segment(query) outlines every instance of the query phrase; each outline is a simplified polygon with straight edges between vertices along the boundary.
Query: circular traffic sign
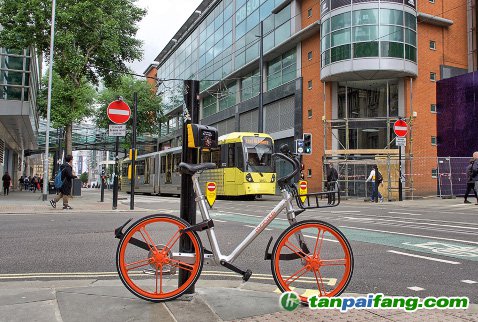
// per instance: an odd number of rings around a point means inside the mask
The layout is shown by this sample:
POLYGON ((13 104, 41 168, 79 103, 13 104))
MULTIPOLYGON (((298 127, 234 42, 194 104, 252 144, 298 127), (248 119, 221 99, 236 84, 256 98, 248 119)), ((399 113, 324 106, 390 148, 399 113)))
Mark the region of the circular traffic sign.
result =
POLYGON ((408 131, 408 126, 406 122, 400 119, 401 120, 397 120, 394 124, 394 130, 395 134, 399 137, 405 137, 408 131))
POLYGON ((122 124, 126 123, 129 119, 131 114, 131 110, 130 108, 124 101, 120 100, 117 100, 110 103, 107 108, 107 115, 108 117, 113 123, 118 124, 122 124))
POLYGON ((305 190, 307 187, 307 183, 306 182, 302 182, 300 185, 301 190, 305 190))
POLYGON ((213 191, 217 188, 216 187, 215 183, 209 183, 207 187, 207 188, 209 191, 213 191))

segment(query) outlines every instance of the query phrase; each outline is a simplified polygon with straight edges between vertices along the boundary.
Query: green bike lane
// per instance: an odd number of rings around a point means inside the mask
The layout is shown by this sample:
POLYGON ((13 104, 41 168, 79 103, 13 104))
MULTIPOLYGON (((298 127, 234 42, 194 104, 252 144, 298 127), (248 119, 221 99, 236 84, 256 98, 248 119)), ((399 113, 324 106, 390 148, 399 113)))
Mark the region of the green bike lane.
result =
MULTIPOLYGON (((422 235, 403 232, 387 231, 380 229, 373 229, 361 227, 352 227, 348 225, 339 225, 335 227, 340 229, 349 241, 366 243, 386 246, 419 253, 426 255, 437 255, 451 258, 447 260, 425 256, 428 259, 445 262, 451 264, 461 264, 455 260, 465 260, 478 261, 478 242, 469 241, 458 238, 449 238, 430 236, 420 236, 422 235)), ((257 226, 262 220, 264 216, 251 215, 232 212, 220 211, 222 212, 211 212, 211 217, 220 221, 227 221, 240 223, 252 226, 257 226)), ((268 228, 283 230, 290 226, 288 222, 285 218, 278 217, 269 224, 268 228)), ((389 252, 420 258, 420 255, 398 252, 400 251, 389 250, 389 252)))

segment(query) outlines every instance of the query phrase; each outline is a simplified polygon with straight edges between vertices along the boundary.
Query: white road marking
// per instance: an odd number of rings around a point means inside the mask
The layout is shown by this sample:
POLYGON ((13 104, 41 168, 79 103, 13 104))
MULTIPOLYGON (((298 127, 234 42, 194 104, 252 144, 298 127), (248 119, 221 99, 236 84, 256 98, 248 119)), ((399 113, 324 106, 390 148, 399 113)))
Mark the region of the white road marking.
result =
POLYGON ((418 216, 422 216, 422 214, 413 213, 399 212, 387 212, 390 214, 398 214, 407 215, 418 216))
POLYGON ((467 227, 462 226, 450 225, 438 224, 434 223, 418 222, 411 223, 407 221, 394 220, 386 219, 378 219, 363 217, 358 218, 356 217, 344 217, 349 219, 358 220, 367 220, 365 219, 371 220, 375 220, 387 222, 392 222, 396 223, 409 224, 424 225, 433 226, 446 227, 462 229, 473 229, 478 230, 478 227, 471 227, 467 226, 467 227))
POLYGON ((357 227, 345 226, 340 226, 340 228, 345 228, 361 230, 379 232, 402 235, 427 238, 433 239, 444 240, 473 244, 477 244, 478 246, 478 242, 469 241, 465 240, 438 237, 414 234, 410 234, 397 232, 380 230, 370 229, 357 227))
MULTIPOLYGON (((258 228, 256 226, 248 225, 243 225, 246 227, 253 228, 258 228)), ((273 229, 267 228, 264 229, 268 231, 272 230, 273 229)))
POLYGON ((421 291, 426 289, 416 286, 412 286, 414 287, 406 287, 409 289, 415 291, 421 291))
POLYGON ((359 213, 362 211, 355 211, 352 210, 348 211, 331 211, 331 213, 359 213))
MULTIPOLYGON (((325 238, 322 239, 327 241, 339 243, 339 241, 338 240, 334 240, 325 238)), ((313 236, 304 234, 304 236, 309 238, 316 239, 317 237, 318 236, 313 236)))
POLYGON ((474 284, 478 283, 477 281, 469 280, 461 280, 461 282, 469 284, 474 284))
POLYGON ((428 260, 440 262, 456 265, 461 264, 460 262, 450 261, 436 258, 425 256, 401 252, 390 250, 386 251, 392 253, 396 254, 419 258, 428 260))
POLYGON ((215 221, 223 223, 226 223, 227 221, 216 219, 212 220, 215 221))

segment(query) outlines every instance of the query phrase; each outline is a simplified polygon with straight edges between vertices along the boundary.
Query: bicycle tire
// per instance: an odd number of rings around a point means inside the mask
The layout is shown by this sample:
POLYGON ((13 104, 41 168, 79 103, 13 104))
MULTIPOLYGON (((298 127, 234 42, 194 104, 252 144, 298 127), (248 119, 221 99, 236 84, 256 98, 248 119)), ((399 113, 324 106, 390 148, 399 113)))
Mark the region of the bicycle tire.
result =
POLYGON ((139 298, 153 302, 160 302, 172 300, 184 294, 191 286, 195 284, 201 273, 204 259, 204 250, 200 239, 196 232, 190 231, 185 233, 189 238, 194 248, 194 263, 190 264, 181 262, 172 258, 172 250, 179 247, 179 237, 183 235, 179 231, 190 226, 187 222, 180 218, 165 214, 156 214, 141 218, 131 225, 125 232, 118 245, 116 255, 116 266, 120 279, 128 290, 139 298), (176 280, 169 280, 169 285, 163 285, 165 275, 174 276, 173 272, 180 268, 190 270, 190 275, 184 284, 179 287, 176 280), (134 245, 130 243, 131 238, 135 238, 146 244, 150 251, 134 245), (164 230, 168 223, 172 232, 176 231, 172 237, 164 231, 160 231, 159 226, 164 230), (150 266, 153 269, 143 270, 143 274, 131 270, 150 266), (157 236, 167 236, 163 245, 157 236), (155 280, 151 281, 147 279, 147 275, 152 276, 154 272, 155 280), (138 261, 131 262, 130 257, 143 258, 138 261), (159 294, 158 291, 158 274, 159 276, 159 294), (162 292, 166 286, 168 291, 162 292), (151 228, 158 228, 156 232, 151 228), (147 225, 151 227, 146 230, 147 225))
POLYGON ((303 220, 292 225, 282 232, 275 244, 272 252, 271 263, 272 274, 275 282, 279 289, 283 292, 290 291, 294 291, 298 293, 302 303, 308 303, 307 298, 312 295, 325 296, 331 297, 340 295, 346 288, 352 277, 354 260, 352 249, 348 241, 341 231, 331 224, 317 220, 303 220), (343 258, 327 259, 327 255, 323 254, 324 240, 329 244, 334 241, 331 237, 335 239, 335 246, 331 245, 330 250, 332 254, 343 258), (327 268, 335 266, 338 272, 336 277, 328 277, 321 273, 321 269, 327 268), (305 247, 297 239, 297 233, 300 231, 304 237, 305 247), (318 230, 317 236, 311 236, 306 230, 312 231, 318 230), (335 265, 334 261, 340 264, 343 260, 343 265, 342 274, 339 264, 335 265), (290 237, 296 236, 296 243, 290 242, 290 237), (314 290, 307 288, 309 284, 315 284, 314 290), (317 239, 311 243, 307 242, 311 238, 317 239), (324 276, 328 281, 328 285, 324 284, 324 276), (333 287, 330 291, 326 291, 327 286, 333 287), (310 251, 312 247, 307 246, 313 245, 313 256, 310 251), (303 276, 308 273, 312 273, 310 277, 303 276), (302 277, 304 277, 300 282, 294 283, 302 277), (322 240, 319 247, 319 239, 322 240), (324 237, 326 232, 328 238, 324 237), (294 279, 299 273, 301 275, 294 279), (332 285, 334 280, 338 281, 332 285), (323 232, 320 239, 321 231, 323 232), (288 274, 289 271, 294 273, 288 274))

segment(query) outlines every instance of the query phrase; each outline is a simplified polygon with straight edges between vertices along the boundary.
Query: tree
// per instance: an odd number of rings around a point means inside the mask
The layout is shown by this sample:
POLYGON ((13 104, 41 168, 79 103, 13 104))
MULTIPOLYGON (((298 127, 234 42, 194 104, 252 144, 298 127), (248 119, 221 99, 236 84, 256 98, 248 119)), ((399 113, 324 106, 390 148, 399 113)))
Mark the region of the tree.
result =
MULTIPOLYGON (((159 127, 163 119, 161 99, 159 96, 155 95, 154 86, 150 84, 145 80, 136 79, 131 76, 122 76, 116 85, 106 88, 99 94, 98 103, 100 107, 96 113, 96 123, 98 127, 107 129, 110 122, 107 116, 106 110, 108 105, 113 101, 118 99, 118 97, 122 97, 123 101, 129 105, 132 110, 133 106, 133 95, 136 91, 138 96, 137 135, 148 134, 155 134, 159 132, 159 127)), ((132 126, 132 117, 126 126, 131 132, 132 126)))
MULTIPOLYGON (((142 58, 141 41, 135 38, 137 30, 137 24, 145 14, 145 10, 135 6, 135 0, 62 0, 57 2, 56 13, 54 60, 54 70, 62 80, 77 89, 81 89, 85 80, 97 85, 101 78, 107 85, 116 83, 118 75, 128 71, 125 63, 142 58)), ((1 0, 0 5, 0 24, 3 28, 0 32, 0 46, 15 49, 34 47, 48 58, 49 52, 51 16, 51 2, 42 0, 30 0, 26 1, 10 0, 1 0)), ((71 120, 65 120, 66 134, 66 152, 72 154, 72 124, 71 120)), ((67 111, 73 112, 76 105, 71 105, 67 111)))
POLYGON ((81 174, 79 178, 82 183, 84 184, 88 182, 88 174, 89 173, 85 172, 81 174))
MULTIPOLYGON (((84 119, 93 115, 94 111, 92 105, 97 94, 95 90, 85 78, 81 80, 78 86, 60 77, 54 70, 52 78, 52 83, 51 120, 54 128, 59 128, 65 126, 69 126, 75 122, 80 122, 84 119)), ((37 99, 39 115, 46 118, 47 110, 47 90, 48 74, 42 80, 42 85, 37 99)))

